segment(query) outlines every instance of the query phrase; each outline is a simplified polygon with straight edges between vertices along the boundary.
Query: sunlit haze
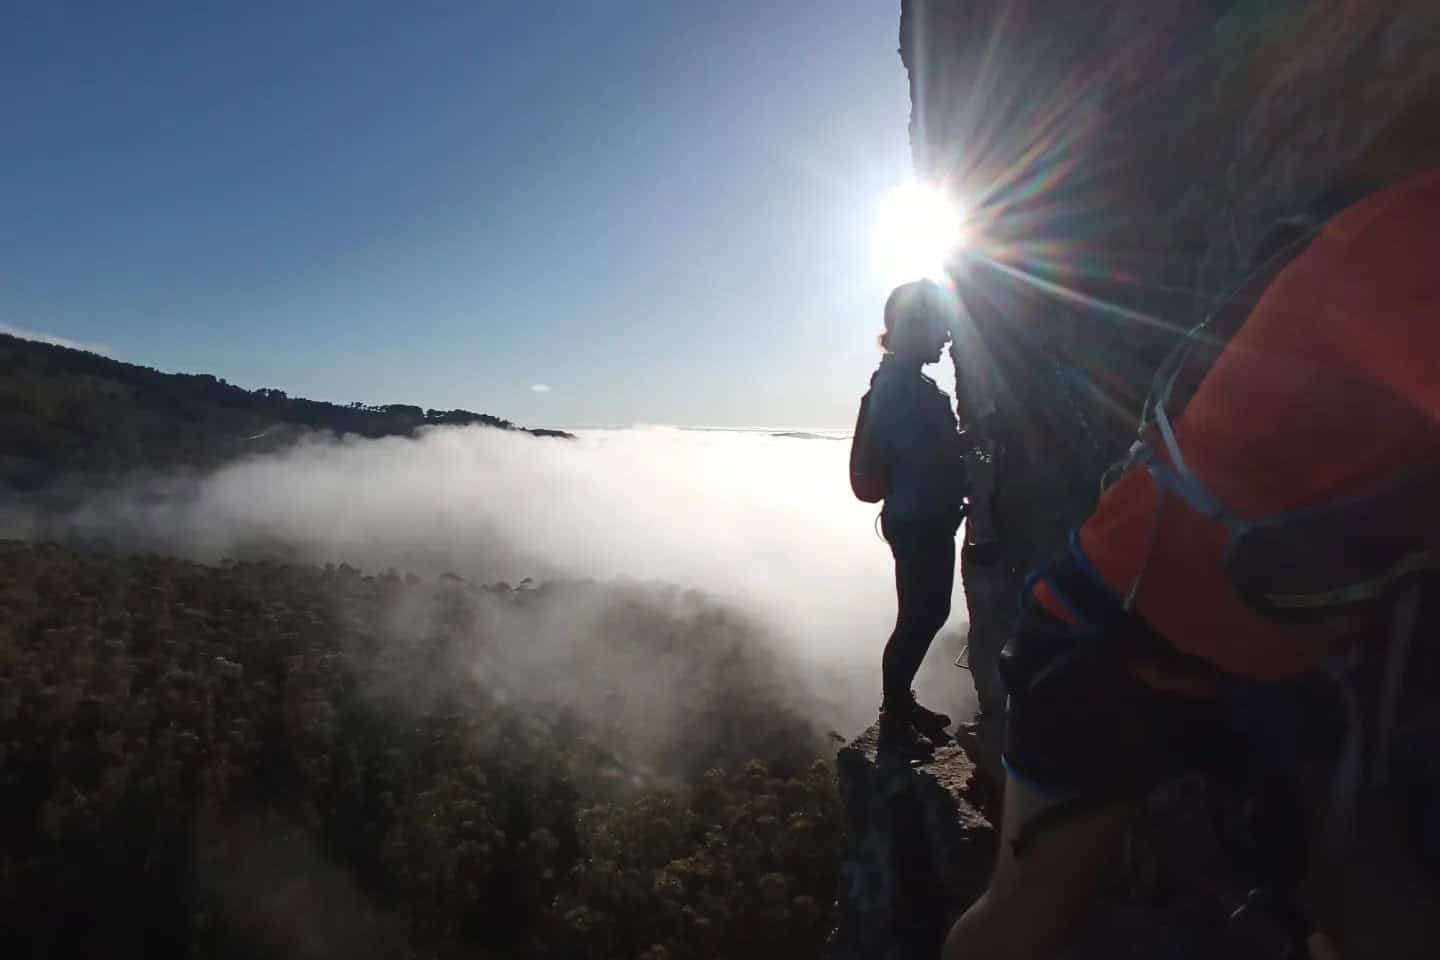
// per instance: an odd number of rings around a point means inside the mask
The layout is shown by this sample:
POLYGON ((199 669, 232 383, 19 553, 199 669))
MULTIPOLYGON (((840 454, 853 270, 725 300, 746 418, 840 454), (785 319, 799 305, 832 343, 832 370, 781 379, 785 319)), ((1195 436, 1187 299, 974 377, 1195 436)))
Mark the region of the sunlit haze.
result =
POLYGON ((876 225, 873 240, 876 271, 894 285, 918 278, 942 279, 951 256, 964 242, 963 214, 952 198, 939 188, 916 182, 904 182, 887 191, 880 199, 876 213, 876 225))
MULTIPOLYGON (((167 495, 161 498, 145 480, 89 499, 69 517, 65 534, 125 543, 206 561, 278 547, 304 561, 357 564, 373 572, 392 567, 433 577, 449 571, 479 582, 562 576, 635 579, 679 584, 731 602, 773 627, 777 650, 826 680, 837 701, 834 723, 861 723, 876 707, 880 647, 895 615, 890 554, 875 529, 876 507, 855 501, 847 485, 844 435, 776 435, 767 432, 654 428, 584 431, 574 443, 479 428, 433 430, 417 439, 317 440, 280 453, 242 460, 191 480, 162 479, 167 495)), ((938 702, 959 708, 970 695, 968 677, 937 652, 919 682, 938 702)), ((954 653, 964 628, 964 602, 957 584, 953 620, 937 647, 954 653)), ((0 509, 0 537, 34 536, 23 516, 0 509)))

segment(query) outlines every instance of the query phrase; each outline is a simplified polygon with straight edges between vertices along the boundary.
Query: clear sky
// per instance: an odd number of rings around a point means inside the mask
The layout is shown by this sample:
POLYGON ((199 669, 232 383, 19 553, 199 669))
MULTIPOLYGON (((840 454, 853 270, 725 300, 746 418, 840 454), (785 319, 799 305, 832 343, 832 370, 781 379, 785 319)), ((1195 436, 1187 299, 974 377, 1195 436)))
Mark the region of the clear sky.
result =
POLYGON ((656 423, 789 426, 847 425, 876 356, 873 339, 888 284, 874 264, 871 235, 879 196, 909 173, 907 85, 897 51, 899 0, 411 2, 78 2, 15 0, 0 10, 0 326, 101 346, 114 357, 171 371, 211 372, 246 387, 271 386, 318 399, 467 407, 542 426, 656 423))

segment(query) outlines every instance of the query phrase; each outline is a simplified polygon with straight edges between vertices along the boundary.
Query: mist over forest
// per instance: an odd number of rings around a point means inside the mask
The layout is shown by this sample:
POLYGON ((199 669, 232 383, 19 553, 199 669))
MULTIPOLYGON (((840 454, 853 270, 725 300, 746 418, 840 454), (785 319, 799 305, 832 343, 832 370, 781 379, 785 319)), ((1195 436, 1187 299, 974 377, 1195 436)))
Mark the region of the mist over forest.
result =
MULTIPOLYGON (((231 558, 351 565, 370 573, 396 572, 434 578, 448 573, 477 584, 539 582, 562 578, 663 584, 696 591, 741 610, 763 626, 776 653, 830 692, 837 708, 816 720, 843 727, 863 718, 880 646, 894 617, 889 552, 874 530, 873 509, 852 500, 844 480, 845 434, 800 436, 658 427, 580 432, 574 441, 538 438, 519 432, 473 427, 430 429, 415 437, 366 438, 313 435, 283 450, 243 458, 203 473, 143 471, 84 496, 61 512, 11 510, 0 514, 0 534, 116 550, 157 552, 209 563, 231 558)), ((957 670, 926 678, 952 688, 935 692, 954 704, 962 696, 957 670)))
MULTIPOLYGON (((829 932, 841 833, 831 762, 838 738, 874 717, 880 652, 895 611, 888 550, 845 484, 845 433, 691 430, 669 427, 534 433, 476 413, 452 423, 415 422, 409 406, 321 408, 196 377, 184 380, 72 351, 10 340, 8 477, 0 509, 0 734, 7 745, 0 768, 12 812, 3 857, 0 924, 11 947, 92 953, 97 939, 166 956, 200 948, 209 955, 482 955, 634 956, 659 943, 678 956, 811 953, 829 932), (76 460, 68 436, 102 431, 104 467, 76 460), (78 912, 99 919, 85 935, 64 920, 78 912), (321 423, 285 421, 297 408, 321 423)), ((959 644, 954 624, 920 680, 930 699, 960 707, 971 693, 943 653, 959 644)))

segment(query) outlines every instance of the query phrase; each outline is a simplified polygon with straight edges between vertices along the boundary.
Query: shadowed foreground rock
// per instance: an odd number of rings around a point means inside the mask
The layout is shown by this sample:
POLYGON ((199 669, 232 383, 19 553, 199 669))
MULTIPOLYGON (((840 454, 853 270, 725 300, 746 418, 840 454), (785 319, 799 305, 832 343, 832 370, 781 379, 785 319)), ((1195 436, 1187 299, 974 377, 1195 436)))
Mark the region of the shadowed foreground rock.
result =
MULTIPOLYGON (((934 760, 915 768, 876 754, 877 729, 872 727, 838 752, 837 769, 847 842, 840 868, 835 931, 830 942, 829 960, 937 960, 949 924, 985 889, 997 847, 999 794, 996 780, 970 759, 979 750, 968 732, 965 746, 952 741, 936 749, 934 760)), ((1211 785, 1187 778, 1155 792, 1137 815, 1101 885, 1098 902, 1059 960, 1276 960, 1289 934, 1280 915, 1262 911, 1241 924, 1230 919, 1254 885, 1249 869, 1256 853, 1249 835, 1211 785)), ((1373 809, 1359 828, 1349 864, 1314 888, 1313 915, 1335 922, 1337 910, 1364 932, 1348 945, 1362 947, 1350 956, 1431 959, 1440 936, 1440 917, 1433 880, 1407 852, 1403 817, 1394 809, 1373 809)))
POLYGON ((937 748, 934 760, 915 769, 889 757, 877 757, 878 728, 873 726, 838 752, 837 769, 848 839, 841 870, 838 925, 830 953, 834 960, 934 958, 957 912, 984 889, 994 855, 996 835, 986 811, 994 794, 962 746, 953 742, 937 748))
MULTIPOLYGON (((872 727, 838 753, 837 770, 848 839, 840 870, 836 929, 830 944, 829 960, 937 960, 948 926, 986 887, 997 846, 999 794, 995 780, 970 758, 979 748, 967 733, 965 747, 952 741, 936 749, 934 760, 914 768, 876 753, 877 728, 872 727)), ((1220 851, 1220 839, 1210 824, 1204 787, 1184 780, 1156 794, 1138 819, 1102 888, 1099 904, 1063 954, 1063 960, 1200 960, 1222 955, 1232 960, 1271 960, 1280 954, 1275 929, 1235 940, 1224 918, 1242 902, 1246 885, 1220 851)))

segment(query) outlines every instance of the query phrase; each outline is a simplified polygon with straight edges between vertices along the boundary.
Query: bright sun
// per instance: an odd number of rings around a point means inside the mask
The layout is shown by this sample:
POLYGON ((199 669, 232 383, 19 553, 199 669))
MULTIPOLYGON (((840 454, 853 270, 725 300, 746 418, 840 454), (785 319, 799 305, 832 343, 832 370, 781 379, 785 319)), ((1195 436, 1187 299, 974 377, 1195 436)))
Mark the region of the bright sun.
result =
POLYGON ((874 238, 874 253, 877 270, 886 281, 893 285, 920 278, 943 279, 945 265, 950 256, 965 240, 961 213, 952 198, 938 188, 913 181, 898 185, 885 194, 879 205, 874 238))

